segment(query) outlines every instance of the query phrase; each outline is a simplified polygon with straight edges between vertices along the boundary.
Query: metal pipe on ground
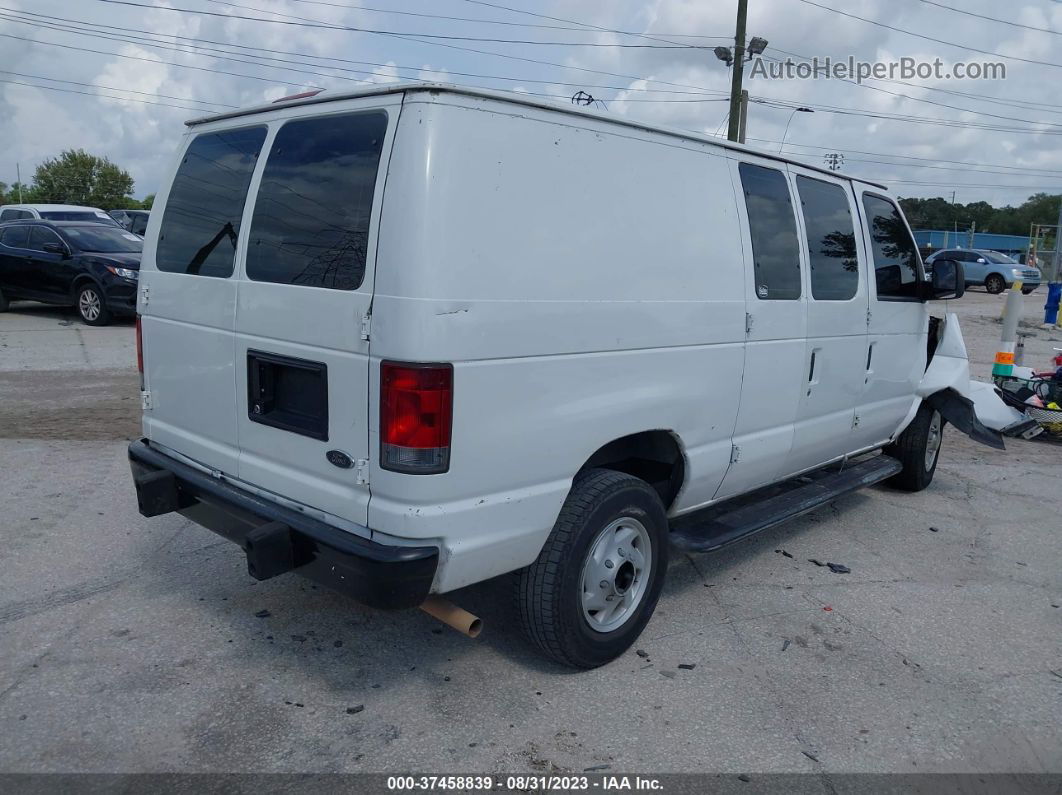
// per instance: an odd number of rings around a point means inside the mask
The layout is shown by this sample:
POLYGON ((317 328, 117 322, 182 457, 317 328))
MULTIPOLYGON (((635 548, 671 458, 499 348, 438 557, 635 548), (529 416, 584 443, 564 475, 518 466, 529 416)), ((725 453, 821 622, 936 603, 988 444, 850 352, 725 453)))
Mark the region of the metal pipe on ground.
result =
POLYGON ((469 637, 474 638, 478 636, 482 630, 482 619, 438 596, 431 596, 420 605, 420 609, 459 632, 469 637))

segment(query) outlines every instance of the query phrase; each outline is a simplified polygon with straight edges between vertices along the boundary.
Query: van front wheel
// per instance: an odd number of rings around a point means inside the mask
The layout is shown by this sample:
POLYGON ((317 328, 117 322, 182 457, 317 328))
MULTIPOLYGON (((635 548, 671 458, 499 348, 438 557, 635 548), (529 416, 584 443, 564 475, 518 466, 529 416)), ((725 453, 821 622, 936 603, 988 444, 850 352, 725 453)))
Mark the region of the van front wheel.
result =
POLYGON ((890 485, 903 490, 912 492, 924 490, 932 481, 937 466, 945 422, 939 411, 923 403, 911 423, 900 435, 894 443, 885 448, 885 453, 899 460, 904 468, 889 480, 890 485))
POLYGON ((598 667, 620 656, 638 637, 654 612, 667 568, 668 526, 664 507, 656 491, 640 478, 610 470, 594 469, 578 474, 556 523, 536 561, 517 574, 516 605, 522 627, 533 644, 559 663, 583 669, 598 667))

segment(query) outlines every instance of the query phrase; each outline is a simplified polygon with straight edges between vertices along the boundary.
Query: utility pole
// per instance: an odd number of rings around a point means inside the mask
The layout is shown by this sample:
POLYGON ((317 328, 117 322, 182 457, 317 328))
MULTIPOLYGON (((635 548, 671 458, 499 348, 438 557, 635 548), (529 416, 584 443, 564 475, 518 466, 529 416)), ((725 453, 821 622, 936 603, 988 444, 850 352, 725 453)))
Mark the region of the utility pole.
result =
POLYGON ((844 158, 843 154, 837 153, 829 153, 824 156, 824 161, 825 163, 831 171, 837 171, 844 165, 844 158))
POLYGON ((746 143, 747 121, 747 115, 749 99, 749 92, 742 89, 740 97, 740 114, 739 125, 738 142, 742 144, 746 143))
POLYGON ((1058 224, 1055 228, 1055 241, 1053 261, 1049 278, 1047 301, 1045 307, 1044 326, 1052 326, 1058 324, 1060 297, 1062 297, 1062 201, 1060 201, 1058 224))
POLYGON ((19 204, 23 203, 22 190, 22 184, 20 168, 20 163, 17 162, 16 165, 17 179, 18 191, 18 202, 19 204))
POLYGON ((976 221, 971 221, 971 226, 968 233, 968 248, 972 249, 976 246, 974 246, 976 230, 976 221))
POLYGON ((748 0, 738 0, 737 14, 732 81, 730 100, 730 110, 728 130, 728 141, 739 141, 739 129, 741 118, 741 99, 743 72, 743 66, 745 59, 745 42, 748 0))

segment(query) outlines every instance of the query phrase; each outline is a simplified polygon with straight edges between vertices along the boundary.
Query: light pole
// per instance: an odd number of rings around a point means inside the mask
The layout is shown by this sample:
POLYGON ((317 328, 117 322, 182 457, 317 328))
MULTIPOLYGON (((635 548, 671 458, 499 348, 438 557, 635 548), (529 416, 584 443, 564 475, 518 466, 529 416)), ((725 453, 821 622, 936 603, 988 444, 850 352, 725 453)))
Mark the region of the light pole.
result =
POLYGON ((781 154, 784 146, 786 137, 792 120, 797 112, 807 113, 811 113, 815 112, 811 108, 805 107, 797 107, 791 113, 788 120, 779 146, 778 153, 781 154))
POLYGON ((728 140, 736 142, 740 140, 740 124, 743 69, 744 62, 763 52, 768 44, 767 40, 760 37, 753 37, 746 47, 745 38, 748 0, 738 0, 735 45, 731 48, 720 46, 713 49, 714 53, 718 59, 733 67, 728 128, 728 140))

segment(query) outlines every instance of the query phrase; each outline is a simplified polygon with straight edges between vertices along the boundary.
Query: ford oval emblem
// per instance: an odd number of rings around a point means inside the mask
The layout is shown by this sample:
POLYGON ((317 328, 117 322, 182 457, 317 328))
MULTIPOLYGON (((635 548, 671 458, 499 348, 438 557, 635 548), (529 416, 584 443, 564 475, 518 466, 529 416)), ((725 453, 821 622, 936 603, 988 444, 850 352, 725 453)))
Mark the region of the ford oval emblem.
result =
POLYGON ((346 454, 338 450, 331 450, 326 453, 327 460, 335 466, 341 468, 348 469, 353 467, 353 460, 346 454))

